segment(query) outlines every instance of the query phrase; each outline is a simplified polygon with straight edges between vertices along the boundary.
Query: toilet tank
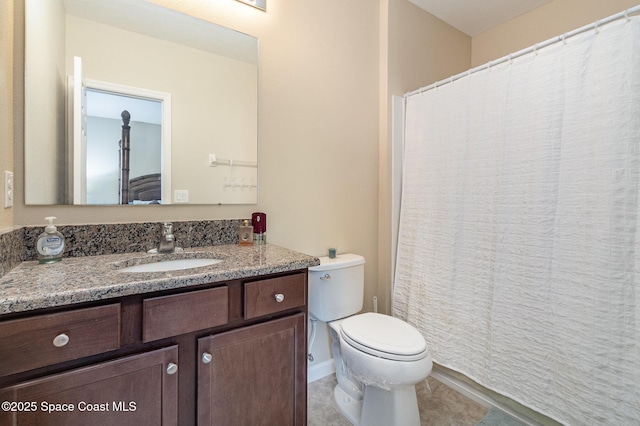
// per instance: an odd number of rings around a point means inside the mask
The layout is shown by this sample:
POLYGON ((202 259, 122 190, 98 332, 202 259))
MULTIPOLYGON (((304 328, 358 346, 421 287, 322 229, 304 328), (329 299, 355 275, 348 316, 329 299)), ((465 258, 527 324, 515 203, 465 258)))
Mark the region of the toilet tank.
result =
POLYGON ((332 259, 328 257, 319 257, 321 265, 309 267, 309 303, 308 308, 310 317, 326 322, 346 317, 357 313, 362 309, 364 293, 364 257, 354 254, 341 254, 332 259))

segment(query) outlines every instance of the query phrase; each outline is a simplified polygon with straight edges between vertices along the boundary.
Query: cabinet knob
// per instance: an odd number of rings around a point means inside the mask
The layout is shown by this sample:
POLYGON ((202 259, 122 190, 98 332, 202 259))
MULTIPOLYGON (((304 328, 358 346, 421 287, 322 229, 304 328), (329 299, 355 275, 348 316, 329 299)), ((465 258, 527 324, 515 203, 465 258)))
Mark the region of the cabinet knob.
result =
POLYGON ((167 367, 167 373, 171 375, 175 374, 178 370, 178 368, 177 364, 173 363, 169 363, 167 367))
POLYGON ((206 352, 205 351, 202 355, 202 362, 206 364, 210 363, 212 360, 212 356, 210 353, 206 352))
POLYGON ((285 299, 285 298, 284 294, 280 293, 276 293, 278 294, 275 294, 275 301, 279 303, 283 302, 285 299))
POLYGON ((53 345, 56 347, 62 347, 66 345, 69 341, 69 337, 65 333, 61 333, 53 339, 53 345))

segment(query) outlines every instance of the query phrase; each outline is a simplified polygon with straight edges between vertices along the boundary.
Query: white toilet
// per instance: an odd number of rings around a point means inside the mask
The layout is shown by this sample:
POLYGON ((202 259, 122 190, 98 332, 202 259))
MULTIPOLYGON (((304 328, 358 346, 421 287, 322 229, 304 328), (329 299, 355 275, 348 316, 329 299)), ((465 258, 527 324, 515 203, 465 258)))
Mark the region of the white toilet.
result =
POLYGON ((355 315, 362 309, 364 292, 364 257, 353 254, 342 254, 333 259, 320 257, 321 265, 309 268, 309 317, 328 323, 333 341, 332 346, 338 384, 334 390, 335 401, 342 414, 354 425, 371 426, 405 426, 420 425, 415 385, 428 377, 432 368, 432 361, 425 340, 415 328, 400 319, 376 313, 366 313, 355 315))

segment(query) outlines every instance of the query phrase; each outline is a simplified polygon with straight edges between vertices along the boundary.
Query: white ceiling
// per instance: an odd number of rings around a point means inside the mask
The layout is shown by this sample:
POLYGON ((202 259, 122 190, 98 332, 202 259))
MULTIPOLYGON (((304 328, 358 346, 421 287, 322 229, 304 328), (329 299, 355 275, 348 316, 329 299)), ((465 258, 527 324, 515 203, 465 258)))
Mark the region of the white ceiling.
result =
POLYGON ((411 2, 454 27, 470 36, 474 36, 551 1, 552 0, 408 0, 411 2))

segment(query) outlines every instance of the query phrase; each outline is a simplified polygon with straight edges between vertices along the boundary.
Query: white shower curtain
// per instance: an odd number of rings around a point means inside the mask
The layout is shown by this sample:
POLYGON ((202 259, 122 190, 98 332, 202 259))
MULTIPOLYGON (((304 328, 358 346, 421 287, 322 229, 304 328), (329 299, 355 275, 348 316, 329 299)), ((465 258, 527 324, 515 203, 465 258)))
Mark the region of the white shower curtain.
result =
POLYGON ((394 289, 394 314, 417 326, 426 338, 435 361, 563 423, 577 425, 640 425, 640 239, 638 195, 640 187, 640 17, 625 18, 424 92, 406 97, 405 153, 399 241, 394 289))

